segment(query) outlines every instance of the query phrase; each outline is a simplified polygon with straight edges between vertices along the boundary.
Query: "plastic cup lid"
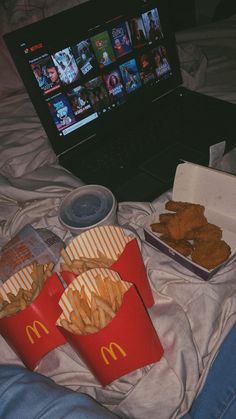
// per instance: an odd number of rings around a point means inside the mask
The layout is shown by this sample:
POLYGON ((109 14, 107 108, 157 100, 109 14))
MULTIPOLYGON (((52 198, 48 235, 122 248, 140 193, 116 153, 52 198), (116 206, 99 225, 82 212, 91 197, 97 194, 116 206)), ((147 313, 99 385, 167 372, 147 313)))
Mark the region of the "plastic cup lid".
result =
POLYGON ((87 227, 97 223, 106 217, 109 213, 113 207, 115 199, 112 193, 106 188, 102 186, 98 185, 87 185, 76 189, 67 195, 62 202, 60 209, 60 217, 62 222, 70 227, 81 228, 87 227))

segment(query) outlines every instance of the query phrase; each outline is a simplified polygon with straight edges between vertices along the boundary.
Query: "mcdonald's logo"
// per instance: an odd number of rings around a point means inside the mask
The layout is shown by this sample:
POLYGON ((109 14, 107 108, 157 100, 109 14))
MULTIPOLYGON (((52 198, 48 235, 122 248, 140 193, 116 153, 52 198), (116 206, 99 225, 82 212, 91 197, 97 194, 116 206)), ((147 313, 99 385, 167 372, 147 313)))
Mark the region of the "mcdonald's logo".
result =
POLYGON ((103 346, 101 348, 101 354, 105 364, 107 365, 111 364, 110 363, 107 357, 106 353, 110 355, 113 360, 115 361, 117 360, 117 356, 115 352, 114 348, 124 357, 128 356, 127 355, 126 353, 120 345, 115 342, 111 342, 109 345, 109 347, 103 346))
POLYGON ((42 337, 41 336, 38 330, 40 326, 40 328, 46 333, 44 334, 49 334, 49 332, 45 325, 40 322, 41 321, 35 320, 32 325, 27 325, 26 328, 26 333, 28 338, 32 345, 33 344, 35 343, 33 337, 32 339, 31 333, 32 333, 38 338, 42 337))

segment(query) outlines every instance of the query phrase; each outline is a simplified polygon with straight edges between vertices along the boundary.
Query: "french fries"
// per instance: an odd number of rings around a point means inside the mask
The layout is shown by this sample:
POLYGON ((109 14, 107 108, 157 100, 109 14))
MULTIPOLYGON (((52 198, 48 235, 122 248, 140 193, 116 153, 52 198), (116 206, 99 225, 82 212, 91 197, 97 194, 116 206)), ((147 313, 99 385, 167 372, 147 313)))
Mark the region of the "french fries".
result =
POLYGON ((15 295, 13 292, 5 292, 5 299, 3 295, 0 288, 0 318, 11 316, 24 309, 38 296, 41 290, 46 279, 51 276, 54 267, 54 263, 42 264, 38 264, 37 262, 33 262, 32 267, 32 271, 30 275, 32 281, 28 288, 19 287, 15 295))
POLYGON ((95 278, 97 292, 92 292, 88 295, 83 285, 81 286, 80 290, 69 287, 65 292, 71 308, 67 317, 62 316, 59 320, 60 325, 71 333, 78 335, 84 335, 97 332, 108 324, 115 316, 122 302, 123 295, 128 289, 129 285, 121 280, 113 280, 112 278, 98 274, 95 278))
POLYGON ((115 261, 114 259, 110 258, 109 258, 101 252, 102 251, 97 250, 98 257, 90 258, 82 256, 77 259, 71 259, 68 253, 65 248, 63 248, 60 253, 62 258, 64 262, 62 262, 60 267, 61 271, 69 271, 76 275, 77 276, 86 271, 90 269, 97 268, 107 268, 111 266, 115 261))

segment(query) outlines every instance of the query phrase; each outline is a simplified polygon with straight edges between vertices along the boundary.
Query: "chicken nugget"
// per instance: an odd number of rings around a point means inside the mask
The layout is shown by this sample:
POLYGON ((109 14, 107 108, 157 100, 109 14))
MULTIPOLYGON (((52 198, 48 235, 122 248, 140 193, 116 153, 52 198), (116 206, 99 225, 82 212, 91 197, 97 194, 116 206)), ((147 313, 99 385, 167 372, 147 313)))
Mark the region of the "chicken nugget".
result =
POLYGON ((187 233, 185 237, 188 240, 201 240, 205 241, 220 240, 222 237, 222 232, 221 228, 213 224, 209 223, 197 229, 194 229, 187 233))
POLYGON ((177 240, 179 241, 174 240, 169 237, 164 235, 159 237, 160 239, 172 248, 184 256, 190 256, 193 250, 193 246, 186 240, 177 240))
POLYGON ((214 268, 222 263, 228 259, 231 253, 231 249, 229 245, 225 241, 221 240, 215 240, 209 241, 197 240, 194 244, 194 249, 191 255, 192 261, 204 267, 209 270, 214 268))
POLYGON ((200 207, 196 206, 191 206, 183 209, 177 212, 170 220, 167 224, 168 231, 171 238, 175 240, 179 240, 184 239, 188 232, 192 230, 203 226, 207 224, 207 219, 203 214, 201 206, 200 207))
POLYGON ((150 225, 152 231, 156 233, 162 234, 166 234, 168 233, 168 229, 166 223, 154 223, 150 225))
POLYGON ((176 214, 170 213, 163 213, 159 215, 159 221, 162 223, 166 223, 170 221, 170 219, 176 214))
POLYGON ((176 201, 170 200, 166 202, 165 207, 167 210, 177 212, 184 209, 191 207, 193 207, 198 208, 203 214, 205 209, 203 205, 188 202, 176 201))

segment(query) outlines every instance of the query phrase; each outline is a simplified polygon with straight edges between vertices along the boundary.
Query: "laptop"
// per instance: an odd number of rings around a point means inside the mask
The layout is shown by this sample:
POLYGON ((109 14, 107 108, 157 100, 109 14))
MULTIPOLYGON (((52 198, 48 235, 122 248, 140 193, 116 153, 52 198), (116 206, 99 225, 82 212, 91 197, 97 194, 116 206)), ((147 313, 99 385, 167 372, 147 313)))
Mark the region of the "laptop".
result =
POLYGON ((111 189, 119 202, 125 200, 150 201, 172 187, 176 167, 181 159, 207 165, 209 160, 209 146, 223 140, 232 147, 233 133, 229 133, 235 109, 232 105, 219 100, 195 93, 183 88, 174 33, 170 19, 170 3, 166 0, 120 0, 116 2, 107 0, 91 0, 82 4, 4 35, 4 39, 48 137, 61 165, 88 184, 101 184, 111 189))

